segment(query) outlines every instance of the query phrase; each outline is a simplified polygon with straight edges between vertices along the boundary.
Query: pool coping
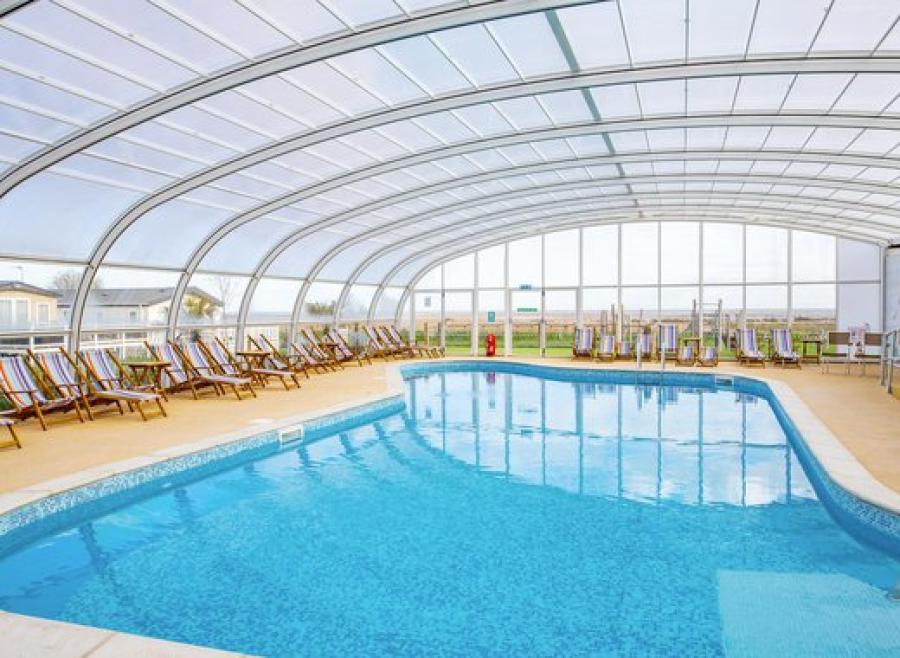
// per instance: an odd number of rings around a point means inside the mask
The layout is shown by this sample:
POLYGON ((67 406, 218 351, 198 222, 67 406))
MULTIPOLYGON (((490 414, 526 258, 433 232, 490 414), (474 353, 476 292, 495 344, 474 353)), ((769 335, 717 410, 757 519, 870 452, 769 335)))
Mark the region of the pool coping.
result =
MULTIPOLYGON (((706 372, 680 367, 661 368, 658 364, 643 368, 591 367, 576 361, 549 364, 516 358, 490 359, 470 357, 442 359, 438 361, 406 361, 386 364, 384 392, 275 420, 256 423, 232 432, 216 434, 196 441, 150 452, 145 455, 87 469, 0 495, 0 520, 41 500, 128 474, 151 470, 155 467, 189 457, 213 453, 216 449, 241 446, 268 435, 268 441, 280 444, 303 438, 306 432, 324 423, 338 424, 350 420, 365 408, 402 397, 404 393, 404 369, 433 365, 514 364, 548 370, 579 370, 587 372, 608 372, 662 374, 666 373, 691 374, 755 381, 768 387, 801 438, 826 475, 843 491, 883 511, 900 515, 900 494, 878 481, 837 438, 787 383, 749 372, 745 374, 706 372)), ((29 656, 53 656, 79 658, 122 655, 123 648, 136 655, 208 658, 246 655, 194 645, 177 643, 124 633, 0 611, 0 630, 29 645, 29 656)))

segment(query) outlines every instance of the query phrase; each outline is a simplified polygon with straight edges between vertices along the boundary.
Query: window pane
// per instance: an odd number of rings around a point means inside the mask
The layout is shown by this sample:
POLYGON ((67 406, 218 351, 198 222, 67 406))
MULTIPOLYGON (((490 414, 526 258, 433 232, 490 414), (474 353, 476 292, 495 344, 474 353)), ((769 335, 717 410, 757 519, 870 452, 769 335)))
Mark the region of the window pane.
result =
POLYGON ((656 319, 658 315, 658 287, 639 287, 637 288, 622 288, 622 300, 624 316, 623 320, 625 325, 634 326, 643 325, 656 319))
POLYGON ((248 315, 248 323, 258 324, 263 323, 283 324, 289 322, 302 282, 298 280, 263 278, 259 283, 252 298, 248 315))
POLYGON ((658 279, 658 224, 654 223, 622 224, 622 270, 623 284, 637 284, 656 283, 658 279))
POLYGON ((808 284, 804 285, 793 285, 792 290, 792 328, 795 333, 818 335, 824 335, 826 331, 835 329, 836 319, 836 286, 832 284, 808 284))
POLYGON ((366 319, 372 300, 378 286, 357 284, 351 288, 349 293, 340 312, 340 317, 345 320, 366 319))
POLYGON ((392 322, 396 314, 400 299, 403 293, 403 288, 397 287, 386 287, 383 292, 375 311, 374 318, 389 320, 392 322))
MULTIPOLYGON (((0 299, 3 303, 0 309, 0 330, 37 330, 66 327, 69 323, 68 307, 64 302, 71 299, 83 273, 82 267, 64 264, 47 264, 22 261, 0 260, 0 299)), ((14 351, 14 345, 0 339, 0 352, 5 348, 14 351)))
POLYGON ((578 285, 579 277, 579 259, 578 246, 579 234, 578 229, 545 235, 545 286, 549 287, 556 286, 571 286, 578 285))
POLYGON ((616 285, 618 281, 618 226, 597 226, 583 229, 583 252, 582 256, 584 264, 583 269, 584 285, 616 285))
MULTIPOLYGON (((174 272, 151 270, 139 270, 109 267, 101 267, 89 294, 84 314, 83 327, 88 328, 146 326, 165 326, 175 286, 179 275, 174 272)), ((74 299, 74 291, 60 300, 60 306, 70 310, 74 299)))
POLYGON ((742 225, 712 223, 703 225, 703 276, 705 282, 714 283, 724 283, 741 282, 743 277, 743 229, 742 225))
POLYGON ((618 292, 616 288, 587 288, 583 290, 582 306, 583 320, 585 324, 600 324, 604 327, 603 331, 613 331, 613 313, 618 300, 618 292))
POLYGON ((416 286, 419 289, 440 289, 442 284, 442 266, 438 266, 433 268, 421 278, 416 286))
POLYGON ((344 287, 342 283, 314 282, 309 287, 300 312, 300 320, 309 322, 322 323, 328 323, 333 321, 337 302, 344 287))
POLYGON ((503 287, 505 284, 505 245, 497 245, 497 246, 482 250, 478 252, 478 286, 482 288, 503 287))
POLYGON ((849 240, 838 239, 838 278, 842 280, 877 280, 880 275, 880 267, 881 255, 879 247, 873 244, 849 240))
POLYGON ((834 280, 836 276, 836 245, 834 237, 822 234, 794 231, 792 235, 792 265, 794 281, 827 281, 834 280))
POLYGON ((663 319, 675 321, 689 321, 691 317, 692 311, 695 303, 699 298, 699 288, 695 286, 679 286, 677 287, 665 287, 661 288, 661 311, 663 319))
POLYGON ((239 308, 250 278, 213 274, 194 274, 190 281, 181 305, 178 321, 179 325, 192 324, 236 324, 239 308))
POLYGON ((449 289, 474 288, 474 254, 469 254, 450 261, 444 264, 444 287, 449 289))
POLYGON ((525 285, 536 287, 541 287, 541 236, 536 236, 509 243, 509 287, 519 287, 525 285))
POLYGON ((699 281, 699 224, 692 222, 662 222, 661 227, 661 241, 662 283, 695 283, 699 281))
POLYGON ((873 331, 881 331, 880 313, 881 305, 880 285, 876 284, 839 284, 838 328, 842 330, 852 326, 863 326, 868 325, 873 331))
POLYGON ((787 281, 787 230, 765 227, 748 226, 746 230, 747 272, 747 282, 787 281))

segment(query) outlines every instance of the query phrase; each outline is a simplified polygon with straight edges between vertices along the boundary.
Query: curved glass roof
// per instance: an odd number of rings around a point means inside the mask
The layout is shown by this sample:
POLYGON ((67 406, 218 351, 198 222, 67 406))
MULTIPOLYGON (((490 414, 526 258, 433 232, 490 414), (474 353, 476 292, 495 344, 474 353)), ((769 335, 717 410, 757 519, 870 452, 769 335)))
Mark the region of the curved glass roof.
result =
POLYGON ((127 266, 181 273, 181 292, 195 272, 378 285, 407 286, 426 266, 452 254, 551 228, 645 219, 747 222, 800 228, 885 243, 900 235, 900 34, 897 0, 678 0, 447 2, 440 0, 117 0, 18 0, 0 20, 0 256, 87 264, 79 292, 82 308, 93 276, 101 266, 127 266))

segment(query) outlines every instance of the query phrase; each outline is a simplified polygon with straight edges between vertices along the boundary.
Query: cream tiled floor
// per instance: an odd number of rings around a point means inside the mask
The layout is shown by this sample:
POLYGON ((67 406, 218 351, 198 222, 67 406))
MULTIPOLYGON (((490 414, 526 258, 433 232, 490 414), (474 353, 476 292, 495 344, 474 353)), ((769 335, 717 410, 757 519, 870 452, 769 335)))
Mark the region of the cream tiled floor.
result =
MULTIPOLYGON (((80 471, 147 454, 154 451, 249 427, 261 422, 276 420, 379 394, 386 390, 385 363, 362 367, 351 366, 340 372, 314 376, 299 390, 286 391, 274 385, 259 393, 259 399, 236 401, 233 397, 192 399, 182 393, 168 403, 169 417, 143 423, 135 416, 102 415, 95 422, 83 424, 56 415, 49 431, 42 433, 33 419, 19 425, 23 447, 20 451, 12 447, 0 449, 0 494, 80 471)), ((753 374, 786 382, 876 479, 900 493, 900 401, 887 395, 873 376, 861 377, 856 374, 822 374, 817 366, 809 365, 800 370, 772 367, 752 369, 753 374)), ((577 365, 604 368, 633 368, 634 364, 620 362, 612 365, 590 364, 581 360, 577 365)), ((723 363, 716 371, 724 373, 749 372, 745 368, 723 363)), ((573 365, 570 359, 544 359, 535 363, 573 365)))

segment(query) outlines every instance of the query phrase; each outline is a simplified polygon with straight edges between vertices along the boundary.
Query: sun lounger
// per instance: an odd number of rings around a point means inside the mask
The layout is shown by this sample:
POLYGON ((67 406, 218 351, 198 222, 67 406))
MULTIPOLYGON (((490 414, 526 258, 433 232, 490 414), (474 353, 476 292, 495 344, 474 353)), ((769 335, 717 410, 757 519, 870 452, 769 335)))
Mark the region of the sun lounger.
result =
POLYGON ((7 418, 0 418, 0 427, 7 427, 9 433, 11 437, 11 441, 19 450, 22 447, 18 436, 14 426, 15 422, 14 420, 7 418))
POLYGON ((612 361, 617 357, 615 336, 607 334, 601 337, 597 351, 597 359, 603 361, 612 361))
POLYGON ((42 387, 39 379, 24 358, 20 356, 9 357, 0 357, 0 392, 12 406, 12 415, 21 421, 33 416, 37 419, 43 430, 49 429, 44 415, 55 413, 64 413, 74 410, 80 422, 85 422, 79 402, 79 394, 60 389, 58 397, 52 397, 50 391, 42 387))
POLYGON ((652 335, 647 333, 640 334, 637 342, 636 351, 640 351, 641 360, 648 360, 652 358, 653 351, 652 350, 652 335))
POLYGON ((626 340, 619 343, 616 353, 616 359, 625 360, 635 360, 635 352, 633 348, 633 344, 629 341, 626 340))
POLYGON ((572 348, 573 358, 586 358, 591 359, 594 355, 594 331, 593 327, 584 327, 582 328, 576 328, 573 340, 573 346, 572 348))
MULTIPOLYGON (((281 382, 285 390, 290 390, 292 382, 296 388, 300 389, 300 383, 295 373, 286 367, 282 369, 271 367, 265 367, 247 362, 242 364, 238 359, 218 337, 214 337, 212 341, 202 343, 215 364, 223 374, 231 376, 249 376, 257 381, 263 387, 267 385, 269 379, 274 378, 281 382)), ((263 351, 268 353, 268 349, 263 351)))
POLYGON ((186 364, 183 356, 176 346, 170 343, 155 345, 145 342, 147 350, 155 360, 171 364, 164 369, 161 378, 164 391, 174 393, 190 390, 194 399, 199 399, 201 390, 206 387, 211 388, 216 395, 224 394, 224 390, 220 384, 207 378, 193 370, 186 364))
POLYGON ((679 353, 678 344, 677 327, 673 324, 661 324, 659 328, 659 334, 657 344, 656 356, 659 361, 664 353, 666 359, 677 359, 679 353))
POLYGON ((297 374, 302 374, 309 380, 308 365, 306 359, 298 354, 283 353, 266 335, 260 333, 258 341, 251 336, 247 336, 248 340, 255 349, 262 351, 269 351, 270 355, 267 359, 267 363, 277 370, 289 370, 297 374))
POLYGON ((738 360, 741 365, 760 365, 765 368, 765 357, 758 348, 756 333, 755 329, 742 329, 739 334, 740 340, 738 356, 738 360))
POLYGON ((363 328, 368 340, 368 346, 369 352, 377 358, 382 358, 386 359, 401 356, 398 348, 392 344, 385 344, 379 334, 370 326, 364 324, 363 328))
POLYGON ((110 351, 102 349, 91 349, 78 352, 78 358, 84 366, 87 374, 87 382, 93 396, 110 399, 125 404, 132 410, 136 410, 144 421, 149 420, 144 408, 144 404, 155 404, 161 416, 165 417, 167 414, 160 395, 143 387, 136 387, 124 367, 110 351))
POLYGON ((676 361, 678 365, 687 366, 693 366, 695 362, 694 346, 690 344, 684 344, 677 354, 676 361))
POLYGON ((48 352, 29 352, 33 362, 40 370, 45 381, 62 394, 77 398, 83 410, 90 420, 94 420, 93 408, 97 406, 106 406, 113 405, 120 414, 125 413, 122 401, 108 397, 98 397, 87 384, 86 380, 76 359, 73 358, 61 347, 59 350, 48 352))
POLYGON ((361 368, 363 364, 364 359, 371 365, 371 358, 366 350, 353 350, 339 331, 335 328, 330 328, 325 335, 335 347, 334 349, 339 353, 341 359, 348 361, 355 359, 361 368))
POLYGON ((252 385, 252 379, 247 376, 226 374, 216 367, 201 343, 189 341, 180 345, 172 344, 179 352, 186 370, 193 376, 197 377, 221 387, 220 390, 229 387, 239 400, 243 399, 239 391, 244 390, 250 393, 252 397, 257 397, 252 385))
POLYGON ((403 349, 410 349, 416 352, 421 356, 423 354, 431 358, 440 358, 444 356, 444 348, 439 346, 430 346, 418 345, 403 339, 401 334, 395 325, 383 325, 383 330, 392 340, 392 341, 403 349))
POLYGON ((790 330, 785 327, 780 329, 772 329, 771 335, 773 350, 772 359, 774 363, 779 364, 783 367, 790 365, 800 368, 800 357, 793 349, 792 339, 790 330))
POLYGON ((304 340, 307 348, 317 360, 323 363, 327 363, 331 368, 338 368, 343 369, 343 365, 329 348, 321 343, 320 339, 315 334, 310 327, 301 327, 300 332, 301 336, 304 340))
POLYGON ((304 359, 308 367, 314 368, 320 372, 330 372, 336 370, 336 366, 329 360, 324 360, 317 357, 307 345, 301 341, 291 343, 291 348, 295 354, 304 359))
POLYGON ((713 347, 704 347, 701 351, 698 360, 699 365, 707 367, 713 367, 717 366, 719 361, 717 348, 713 347))

